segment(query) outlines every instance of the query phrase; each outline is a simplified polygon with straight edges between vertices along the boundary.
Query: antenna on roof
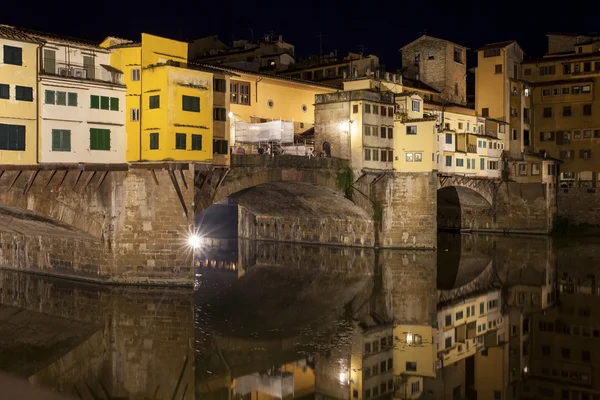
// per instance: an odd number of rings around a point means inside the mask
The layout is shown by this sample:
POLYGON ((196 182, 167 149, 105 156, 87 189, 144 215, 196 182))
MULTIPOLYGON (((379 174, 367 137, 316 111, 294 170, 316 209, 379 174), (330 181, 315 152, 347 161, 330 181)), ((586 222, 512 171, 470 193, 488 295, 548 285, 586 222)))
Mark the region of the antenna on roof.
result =
POLYGON ((364 54, 366 49, 367 49, 363 44, 359 45, 360 54, 361 58, 362 58, 364 54))
POLYGON ((322 32, 318 32, 320 33, 316 36, 319 38, 319 59, 322 60, 322 47, 323 37, 325 37, 328 35, 323 35, 322 32))
POLYGON ((250 33, 251 43, 255 42, 254 41, 253 28, 250 28, 250 33))
POLYGON ((427 34, 427 28, 426 28, 421 32, 418 33, 422 36, 427 34))

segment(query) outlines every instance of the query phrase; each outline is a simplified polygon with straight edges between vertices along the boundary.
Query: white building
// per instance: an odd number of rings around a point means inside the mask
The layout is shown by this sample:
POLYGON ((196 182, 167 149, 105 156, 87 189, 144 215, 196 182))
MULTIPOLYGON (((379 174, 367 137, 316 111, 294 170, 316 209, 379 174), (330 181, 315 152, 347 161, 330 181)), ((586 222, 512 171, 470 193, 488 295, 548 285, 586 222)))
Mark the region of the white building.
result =
POLYGON ((125 88, 122 72, 110 66, 110 50, 101 48, 92 42, 26 31, 30 34, 46 41, 41 49, 40 88, 39 100, 40 104, 39 151, 41 163, 124 163, 126 147, 125 112, 125 88))

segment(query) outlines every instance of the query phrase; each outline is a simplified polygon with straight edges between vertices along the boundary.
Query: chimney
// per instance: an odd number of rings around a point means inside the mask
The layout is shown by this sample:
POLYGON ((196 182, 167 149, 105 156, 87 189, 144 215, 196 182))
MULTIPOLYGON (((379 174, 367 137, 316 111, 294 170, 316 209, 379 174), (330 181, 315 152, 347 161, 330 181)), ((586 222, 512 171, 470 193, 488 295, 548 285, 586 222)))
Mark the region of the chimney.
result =
POLYGON ((385 80, 389 82, 391 80, 390 78, 390 74, 391 73, 387 72, 385 74, 385 80))
POLYGON ((282 43, 283 41, 282 35, 280 33, 279 38, 279 42, 282 43))
POLYGON ((378 78, 379 78, 380 74, 380 72, 381 71, 377 70, 375 72, 375 77, 378 78))
POLYGON ((370 76, 371 74, 371 68, 367 68, 366 72, 366 76, 370 76))
POLYGON ((347 71, 343 71, 343 80, 346 80, 347 78, 347 71))
POLYGON ((358 69, 354 69, 354 76, 355 78, 358 77, 358 69))

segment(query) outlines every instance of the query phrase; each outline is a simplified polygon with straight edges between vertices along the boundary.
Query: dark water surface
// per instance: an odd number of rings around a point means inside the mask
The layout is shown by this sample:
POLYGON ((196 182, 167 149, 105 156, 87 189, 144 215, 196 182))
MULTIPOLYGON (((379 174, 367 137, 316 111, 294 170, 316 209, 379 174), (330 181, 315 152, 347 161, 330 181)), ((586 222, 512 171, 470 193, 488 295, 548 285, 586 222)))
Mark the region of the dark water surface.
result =
POLYGON ((369 400, 380 399, 600 399, 600 306, 596 276, 600 270, 600 238, 568 240, 539 237, 441 235, 438 251, 375 250, 228 240, 215 240, 205 249, 194 289, 115 287, 93 285, 0 270, 0 370, 29 380, 35 384, 82 399, 212 399, 216 400, 319 399, 369 400))

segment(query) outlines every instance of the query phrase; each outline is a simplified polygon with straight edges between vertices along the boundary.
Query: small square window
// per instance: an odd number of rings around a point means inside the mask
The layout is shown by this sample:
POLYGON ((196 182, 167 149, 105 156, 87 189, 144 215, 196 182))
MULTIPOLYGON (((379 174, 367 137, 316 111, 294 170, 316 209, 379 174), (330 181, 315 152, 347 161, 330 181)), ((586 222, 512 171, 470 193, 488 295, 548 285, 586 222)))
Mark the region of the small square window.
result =
POLYGON ((150 137, 149 135, 150 141, 150 149, 153 150, 158 150, 159 148, 159 133, 157 132, 153 132, 155 133, 150 133, 150 137))
POLYGON ((187 135, 183 133, 176 133, 176 149, 182 150, 186 150, 187 147, 186 142, 187 135))
POLYGON ((496 64, 495 67, 495 73, 497 74, 501 74, 502 72, 502 64, 496 64))
POLYGON ((134 69, 132 69, 132 81, 139 81, 141 76, 139 67, 134 69))
POLYGON ((160 95, 154 95, 149 97, 149 109, 155 109, 160 108, 160 95))
POLYGON ((29 87, 19 86, 15 86, 16 92, 16 100, 22 101, 26 101, 30 102, 33 101, 33 88, 29 87))
POLYGON ((406 129, 406 134, 409 135, 413 135, 417 134, 417 126, 407 126, 406 129))

